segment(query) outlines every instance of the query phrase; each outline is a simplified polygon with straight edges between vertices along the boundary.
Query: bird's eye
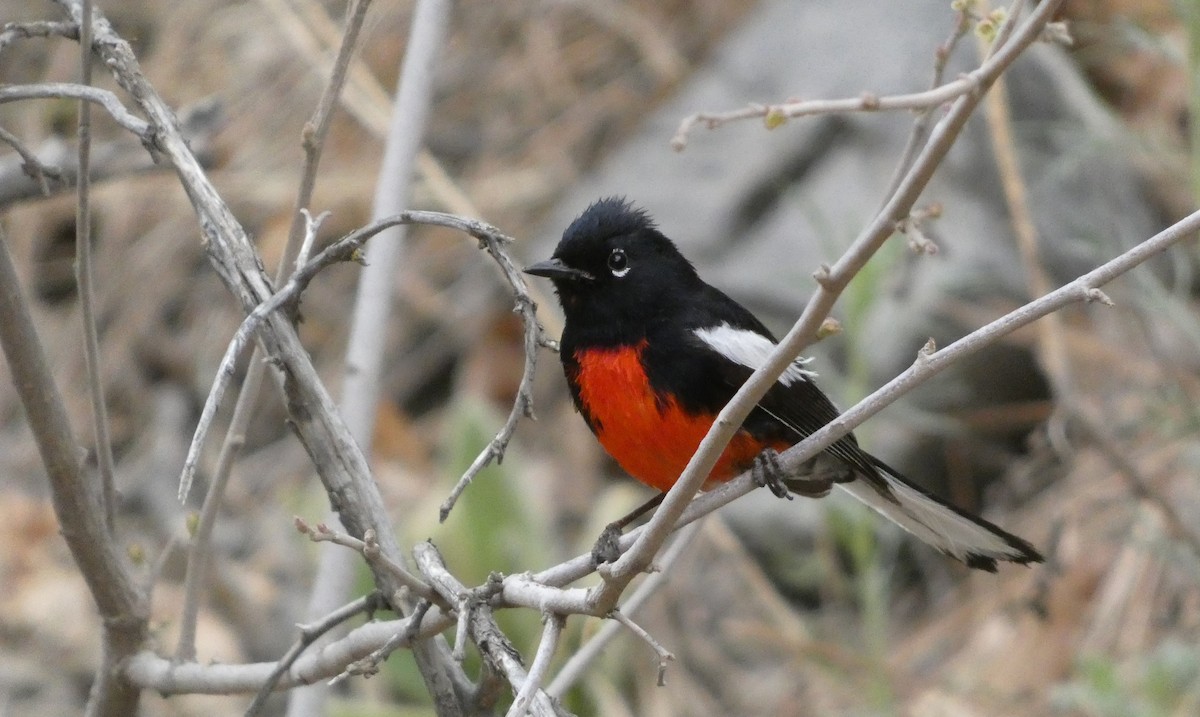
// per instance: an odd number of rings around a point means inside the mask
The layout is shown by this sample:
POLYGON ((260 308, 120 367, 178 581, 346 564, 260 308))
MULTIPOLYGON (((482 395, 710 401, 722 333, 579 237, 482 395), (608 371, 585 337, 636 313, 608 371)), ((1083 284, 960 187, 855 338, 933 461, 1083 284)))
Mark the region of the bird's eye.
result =
POLYGON ((630 270, 628 259, 626 253, 621 249, 614 249, 608 259, 608 267, 613 275, 619 278, 625 276, 630 270))

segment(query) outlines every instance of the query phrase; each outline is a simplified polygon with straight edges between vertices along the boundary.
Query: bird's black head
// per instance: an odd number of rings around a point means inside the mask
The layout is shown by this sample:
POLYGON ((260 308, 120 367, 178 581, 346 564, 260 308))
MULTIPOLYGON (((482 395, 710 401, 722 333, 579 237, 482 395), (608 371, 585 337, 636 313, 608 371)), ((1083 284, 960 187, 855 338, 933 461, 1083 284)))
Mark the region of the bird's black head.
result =
POLYGON ((597 200, 569 225, 551 258, 525 268, 527 273, 552 279, 569 326, 584 323, 607 323, 614 329, 646 321, 671 309, 671 303, 685 297, 700 281, 693 267, 669 239, 659 232, 648 214, 622 198, 612 197, 597 200))

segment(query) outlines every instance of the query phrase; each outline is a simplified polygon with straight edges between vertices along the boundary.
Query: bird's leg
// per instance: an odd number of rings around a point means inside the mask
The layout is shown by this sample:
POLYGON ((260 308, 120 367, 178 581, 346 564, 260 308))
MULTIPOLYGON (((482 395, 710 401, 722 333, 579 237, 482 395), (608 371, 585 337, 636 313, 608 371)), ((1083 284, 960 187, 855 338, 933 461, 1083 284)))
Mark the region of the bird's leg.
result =
POLYGON ((635 521, 661 504, 666 494, 660 493, 618 520, 608 524, 600 534, 592 549, 592 556, 596 566, 605 563, 615 562, 620 555, 619 541, 624 529, 635 521))
POLYGON ((793 493, 810 498, 822 498, 829 494, 835 481, 834 477, 830 475, 819 476, 816 470, 802 477, 790 476, 780 466, 778 452, 771 448, 765 448, 755 459, 752 469, 752 475, 756 484, 770 489, 776 497, 792 499, 793 493))

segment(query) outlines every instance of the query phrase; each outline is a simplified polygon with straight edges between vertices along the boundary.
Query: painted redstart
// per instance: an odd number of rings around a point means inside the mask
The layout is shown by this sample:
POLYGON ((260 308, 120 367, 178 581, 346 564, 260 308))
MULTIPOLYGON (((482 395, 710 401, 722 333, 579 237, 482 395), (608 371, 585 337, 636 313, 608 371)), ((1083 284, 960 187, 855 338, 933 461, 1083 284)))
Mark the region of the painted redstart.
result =
MULTIPOLYGON (((617 197, 597 200, 569 225, 551 259, 526 267, 525 272, 552 280, 566 317, 559 353, 574 403, 603 447, 628 473, 645 484, 664 492, 675 483, 718 413, 775 346, 776 340, 760 321, 735 300, 703 281, 690 263, 644 211, 617 197)), ((1030 543, 937 498, 861 448, 851 433, 833 444, 790 479, 780 475, 774 453, 790 447, 837 417, 839 411, 814 382, 802 359, 789 367, 752 411, 716 463, 706 485, 727 481, 750 468, 780 496, 792 492, 819 498, 836 485, 931 546, 973 568, 995 572, 998 560, 1025 564, 1044 560, 1030 543)))

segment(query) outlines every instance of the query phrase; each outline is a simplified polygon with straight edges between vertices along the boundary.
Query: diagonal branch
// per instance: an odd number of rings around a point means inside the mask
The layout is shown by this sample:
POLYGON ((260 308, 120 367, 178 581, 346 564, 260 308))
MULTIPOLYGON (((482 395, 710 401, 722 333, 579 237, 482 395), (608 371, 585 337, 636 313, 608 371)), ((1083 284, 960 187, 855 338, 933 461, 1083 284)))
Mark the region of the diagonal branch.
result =
MULTIPOLYGON (((1100 287, 1183 241, 1195 238, 1200 231, 1200 210, 1075 280, 974 331, 940 350, 925 351, 912 366, 824 427, 780 455, 781 469, 792 471, 908 392, 954 363, 995 343, 1005 336, 1071 304, 1083 302, 1110 303, 1100 287)), ((584 554, 533 575, 513 575, 505 578, 502 597, 506 604, 537 606, 554 596, 549 592, 540 594, 528 589, 532 584, 551 592, 554 586, 566 585, 593 572, 595 563, 590 554, 584 554)), ((749 472, 700 495, 686 507, 677 525, 685 525, 747 494, 758 487, 749 472)), ((644 536, 647 525, 623 535, 618 544, 625 551, 644 536)), ((569 610, 574 597, 560 589, 558 609, 569 610)))
MULTIPOLYGON (((258 333, 259 341, 275 366, 293 430, 302 442, 344 527, 353 535, 362 536, 368 527, 391 524, 388 514, 361 449, 347 429, 331 396, 320 380, 289 318, 276 311, 267 316, 258 333)), ((153 126, 152 144, 175 169, 197 215, 212 266, 247 314, 272 296, 273 292, 254 246, 201 167, 180 132, 177 117, 146 79, 131 49, 99 11, 94 15, 95 49, 120 86, 125 89, 153 126)), ((385 530, 379 534, 380 549, 394 560, 402 560, 402 553, 393 531, 385 530)), ((400 587, 393 576, 375 569, 374 580, 385 595, 393 596, 400 587)), ((76 23, 83 13, 80 4, 73 0, 56 0, 76 23)))
POLYGON ((752 375, 720 413, 676 484, 671 490, 637 542, 609 569, 604 583, 595 589, 592 602, 597 609, 613 609, 622 590, 635 575, 646 568, 711 470, 720 454, 758 401, 811 340, 845 287, 889 237, 899 221, 906 217, 989 87, 1026 47, 1036 41, 1062 0, 1046 0, 1031 15, 973 74, 978 89, 958 98, 934 130, 931 137, 894 195, 833 267, 816 272, 818 287, 799 319, 767 359, 764 365, 752 375))
POLYGON ((283 288, 253 308, 232 339, 218 368, 213 387, 207 398, 183 467, 179 484, 179 498, 185 499, 191 488, 200 452, 218 408, 230 384, 237 359, 248 346, 250 341, 257 333, 268 331, 271 321, 280 316, 280 309, 296 308, 303 292, 319 272, 336 263, 361 259, 361 249, 367 241, 390 227, 416 223, 456 229, 474 237, 495 257, 503 257, 510 267, 513 263, 501 246, 513 241, 494 227, 481 221, 435 212, 412 210, 378 220, 343 237, 329 246, 291 276, 283 288))
MULTIPOLYGON (((218 457, 211 484, 201 509, 196 533, 190 550, 185 577, 184 604, 180 621, 180 635, 176 655, 181 659, 193 659, 195 655, 195 631, 210 549, 209 541, 233 466, 241 451, 266 370, 266 365, 257 349, 252 356, 218 457)), ((283 282, 293 270, 291 261, 306 262, 308 251, 298 250, 301 244, 311 247, 319 222, 313 222, 307 212, 315 186, 318 167, 337 101, 341 93, 350 59, 354 53, 370 0, 355 0, 347 11, 346 29, 330 76, 312 117, 304 128, 302 138, 305 159, 287 240, 275 274, 275 284, 283 282)))
MULTIPOLYGON (((104 517, 103 498, 86 472, 81 451, 73 435, 62 399, 49 370, 42 346, 21 293, 19 281, 4 237, 0 237, 0 342, 47 474, 53 503, 63 536, 96 604, 104 623, 104 666, 111 666, 138 650, 147 635, 148 606, 146 598, 133 577, 123 552, 109 533, 104 517)), ((89 714, 104 715, 136 714, 140 691, 111 669, 98 672, 89 704, 89 714)))

